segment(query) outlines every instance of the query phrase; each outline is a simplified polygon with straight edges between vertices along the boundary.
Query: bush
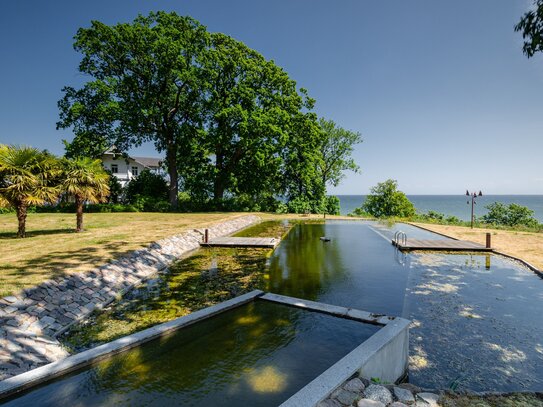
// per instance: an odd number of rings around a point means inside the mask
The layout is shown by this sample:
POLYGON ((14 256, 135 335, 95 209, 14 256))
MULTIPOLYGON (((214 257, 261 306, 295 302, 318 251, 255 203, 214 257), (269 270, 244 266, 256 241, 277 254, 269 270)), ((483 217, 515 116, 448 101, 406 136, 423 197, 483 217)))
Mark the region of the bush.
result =
POLYGON ((355 217, 362 217, 369 218, 373 217, 372 215, 365 211, 361 208, 356 208, 352 211, 354 212, 349 213, 348 216, 355 217))
POLYGON ((143 212, 166 212, 171 211, 171 206, 169 202, 163 199, 153 197, 145 196, 136 196, 133 200, 133 205, 138 211, 143 212))
POLYGON ((307 213, 311 213, 312 211, 312 207, 309 201, 303 197, 295 197, 294 199, 290 200, 287 204, 288 212, 291 213, 298 213, 302 214, 307 213))
POLYGON ((340 215, 340 201, 338 197, 336 196, 327 196, 325 199, 325 206, 326 214, 335 215, 340 215))
POLYGON ((430 210, 426 213, 421 214, 417 214, 414 219, 418 221, 434 223, 442 224, 459 225, 464 225, 465 223, 455 216, 447 216, 442 213, 430 210))
POLYGON ((371 194, 367 196, 367 197, 361 208, 361 210, 377 218, 393 217, 408 218, 415 215, 415 207, 409 200, 404 193, 397 189, 397 181, 390 179, 382 183, 378 183, 375 187, 371 188, 371 194))
POLYGON ((152 198, 156 200, 168 200, 168 185, 164 178, 160 175, 153 173, 147 169, 144 169, 137 177, 132 179, 126 186, 126 198, 129 203, 134 204, 142 197, 152 198))
POLYGON ((537 228, 539 225, 538 221, 533 217, 534 212, 527 207, 513 203, 506 205, 499 202, 495 202, 485 207, 489 212, 481 217, 481 220, 485 223, 496 225, 508 226, 513 227, 520 226, 524 226, 532 228, 537 228))

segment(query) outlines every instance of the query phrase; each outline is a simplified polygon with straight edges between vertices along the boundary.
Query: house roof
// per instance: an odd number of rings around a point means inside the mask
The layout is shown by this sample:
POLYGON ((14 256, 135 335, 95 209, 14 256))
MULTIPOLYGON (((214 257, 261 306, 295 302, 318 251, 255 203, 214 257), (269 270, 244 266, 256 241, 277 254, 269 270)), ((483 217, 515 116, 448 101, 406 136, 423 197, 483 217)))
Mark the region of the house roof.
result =
POLYGON ((132 159, 145 167, 152 168, 157 168, 161 166, 162 160, 158 158, 146 157, 129 157, 132 158, 132 159))

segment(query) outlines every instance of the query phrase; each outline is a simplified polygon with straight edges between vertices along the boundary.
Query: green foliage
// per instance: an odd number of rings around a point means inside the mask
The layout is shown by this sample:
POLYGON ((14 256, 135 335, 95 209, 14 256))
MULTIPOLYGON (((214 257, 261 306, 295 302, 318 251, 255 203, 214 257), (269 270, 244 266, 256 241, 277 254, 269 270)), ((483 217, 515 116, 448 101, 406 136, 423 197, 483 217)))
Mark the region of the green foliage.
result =
POLYGON ((161 199, 156 197, 150 196, 146 196, 136 195, 131 202, 131 203, 136 210, 140 212, 169 212, 173 210, 169 202, 165 199, 161 199))
POLYGON ((61 188, 58 182, 58 177, 62 173, 57 158, 48 153, 29 147, 10 146, 0 144, 0 207, 10 207, 16 210, 18 221, 18 228, 17 237, 26 237, 26 220, 29 205, 39 205, 56 200, 61 192, 61 188))
POLYGON ((415 210, 414 206, 409 200, 404 193, 397 189, 397 181, 390 179, 384 182, 378 183, 376 187, 371 188, 371 194, 367 196, 367 197, 361 208, 364 211, 377 218, 395 217, 408 218, 415 215, 415 210))
POLYGON ((109 192, 108 203, 116 204, 121 202, 121 200, 124 194, 124 190, 122 186, 117 177, 112 174, 111 170, 105 168, 105 172, 109 175, 109 192))
POLYGON ((130 180, 125 189, 126 194, 126 198, 129 203, 135 203, 140 198, 152 198, 156 200, 168 200, 168 186, 165 180, 161 175, 154 173, 147 169, 144 169, 138 176, 130 180))
POLYGON ((420 214, 416 214, 413 220, 424 222, 434 223, 439 224, 462 225, 467 224, 467 222, 464 222, 455 216, 447 216, 442 213, 430 210, 426 213, 420 214))
POLYGON ((340 199, 336 196, 328 196, 326 197, 325 208, 325 212, 326 214, 335 215, 340 215, 340 199))
POLYGON ((527 207, 512 203, 508 205, 499 202, 495 202, 485 207, 488 209, 488 213, 480 218, 485 223, 496 225, 501 225, 513 227, 518 226, 524 226, 534 228, 538 226, 538 221, 533 216, 534 212, 527 207))
POLYGON ((322 132, 321 145, 320 144, 321 159, 318 167, 323 183, 338 186, 344 175, 344 171, 349 170, 355 172, 359 172, 359 167, 354 161, 351 155, 353 151, 353 146, 362 142, 361 133, 346 130, 338 126, 333 121, 322 118, 318 122, 322 132))
POLYGON ((534 0, 534 10, 531 10, 524 14, 519 23, 515 27, 515 31, 521 31, 524 40, 523 49, 524 54, 529 58, 535 55, 535 53, 543 51, 543 0, 534 0))
POLYGON ((353 217, 357 217, 372 218, 373 216, 369 213, 365 211, 362 207, 357 207, 359 208, 355 208, 352 212, 348 214, 348 216, 353 217))
POLYGON ((100 159, 94 159, 87 157, 77 157, 79 158, 69 159, 64 158, 61 162, 62 166, 62 176, 61 185, 62 191, 75 200, 76 210, 76 232, 81 232, 83 229, 83 217, 84 203, 95 203, 106 202, 109 194, 109 176, 102 166, 100 159))

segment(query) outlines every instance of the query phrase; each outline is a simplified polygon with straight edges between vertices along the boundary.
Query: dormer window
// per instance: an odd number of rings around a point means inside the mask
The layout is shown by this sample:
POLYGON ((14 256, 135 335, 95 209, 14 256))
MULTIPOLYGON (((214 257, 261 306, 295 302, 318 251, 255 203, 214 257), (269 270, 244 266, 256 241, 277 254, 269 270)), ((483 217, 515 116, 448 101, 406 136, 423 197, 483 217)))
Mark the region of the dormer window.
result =
POLYGON ((118 173, 118 165, 116 164, 111 164, 111 172, 114 174, 118 173))
POLYGON ((132 168, 132 174, 134 177, 138 176, 138 167, 134 166, 132 168))

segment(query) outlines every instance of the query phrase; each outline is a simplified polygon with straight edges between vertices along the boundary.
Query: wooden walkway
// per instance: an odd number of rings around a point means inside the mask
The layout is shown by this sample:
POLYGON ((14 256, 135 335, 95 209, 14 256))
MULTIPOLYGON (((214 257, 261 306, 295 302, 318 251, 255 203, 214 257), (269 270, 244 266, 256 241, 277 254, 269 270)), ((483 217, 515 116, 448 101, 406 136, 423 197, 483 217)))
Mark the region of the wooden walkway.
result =
POLYGON ((239 237, 220 237, 209 240, 206 244, 205 242, 200 243, 201 246, 206 247, 230 247, 253 248, 275 248, 279 244, 280 240, 275 238, 271 238, 239 237))
POLYGON ((404 244, 402 241, 397 242, 392 239, 392 244, 396 246, 401 250, 409 251, 412 250, 422 250, 445 251, 466 251, 485 252, 489 252, 493 250, 492 248, 488 248, 483 245, 469 241, 448 239, 436 240, 428 240, 410 239, 408 238, 404 244))

